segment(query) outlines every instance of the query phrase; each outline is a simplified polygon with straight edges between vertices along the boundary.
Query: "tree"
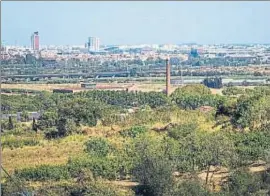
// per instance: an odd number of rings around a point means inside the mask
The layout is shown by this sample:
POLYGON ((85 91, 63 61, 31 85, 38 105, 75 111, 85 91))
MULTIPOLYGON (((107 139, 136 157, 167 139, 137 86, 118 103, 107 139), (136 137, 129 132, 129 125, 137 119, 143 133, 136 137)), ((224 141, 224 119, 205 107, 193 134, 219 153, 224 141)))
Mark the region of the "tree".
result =
POLYGON ((136 68, 132 68, 130 71, 130 75, 131 77, 135 77, 137 74, 137 69, 136 68))
POLYGON ((211 88, 222 88, 222 78, 215 77, 213 78, 207 78, 203 80, 203 84, 208 87, 211 88))
POLYGON ((32 126, 32 130, 36 132, 38 131, 38 126, 37 126, 35 118, 33 118, 32 126))
POLYGON ((143 187, 144 191, 148 192, 149 195, 158 196, 169 195, 169 191, 170 192, 173 185, 173 179, 172 172, 173 172, 171 163, 167 160, 166 159, 162 159, 162 157, 155 157, 151 156, 147 155, 149 156, 144 157, 140 162, 134 169, 133 175, 144 185, 143 187))
POLYGON ((54 126, 56 126, 58 118, 58 114, 56 112, 52 111, 45 111, 41 116, 38 121, 38 127, 42 130, 46 130, 44 129, 50 128, 54 126))
POLYGON ((178 132, 175 130, 169 131, 169 135, 175 137, 179 143, 180 147, 180 151, 178 156, 177 167, 181 172, 193 172, 197 171, 206 170, 207 175, 205 180, 205 184, 208 184, 209 174, 211 166, 217 167, 218 166, 224 166, 228 167, 233 166, 234 162, 236 158, 234 150, 234 145, 224 134, 220 133, 210 133, 199 131, 195 129, 190 129, 186 127, 179 127, 183 129, 183 130, 180 129, 178 132))
POLYGON ((211 90, 207 87, 201 84, 195 84, 193 85, 187 85, 181 88, 177 88, 172 94, 171 97, 178 96, 180 96, 184 94, 201 95, 209 95, 211 94, 211 90))
POLYGON ((263 127, 267 126, 270 122, 270 113, 269 115, 270 107, 270 96, 266 95, 261 92, 255 92, 250 95, 242 96, 238 99, 236 106, 235 112, 234 112, 232 120, 235 126, 237 126, 243 128, 248 128, 251 130, 261 129, 263 127))
POLYGON ((11 116, 9 116, 8 126, 8 130, 12 130, 14 128, 13 121, 11 116))
POLYGON ((216 107, 224 102, 224 97, 223 97, 216 95, 212 95, 210 89, 207 87, 201 84, 197 85, 188 85, 184 87, 176 89, 170 96, 173 102, 174 102, 180 107, 186 109, 195 109, 201 106, 205 106, 205 105, 209 106, 216 107))
POLYGON ((150 195, 160 196, 163 195, 169 195, 172 187, 174 183, 172 174, 174 168, 173 164, 174 162, 170 160, 170 156, 173 152, 171 143, 165 141, 168 139, 160 137, 156 137, 153 135, 142 134, 142 135, 135 139, 135 152, 137 152, 138 161, 137 161, 133 171, 133 174, 138 181, 143 185, 142 189, 150 195))
POLYGON ((99 102, 84 98, 76 98, 72 100, 69 100, 61 105, 58 110, 58 117, 61 119, 68 119, 73 120, 76 124, 78 127, 81 123, 83 125, 94 126, 97 124, 97 120, 102 118, 102 111, 106 110, 109 106, 105 106, 99 102))
POLYGON ((57 124, 58 136, 62 137, 70 135, 73 133, 78 133, 78 128, 73 120, 61 118, 61 120, 60 118, 57 124))
POLYGON ((92 138, 88 141, 85 144, 86 147, 85 151, 91 155, 93 156, 104 157, 108 155, 112 150, 113 148, 105 138, 98 137, 96 138, 92 138))
POLYGON ((203 133, 198 135, 197 143, 196 162, 196 163, 200 169, 206 169, 207 171, 207 175, 205 181, 206 186, 208 183, 209 176, 210 166, 222 166, 227 167, 234 166, 236 156, 233 143, 223 134, 221 133, 203 133))

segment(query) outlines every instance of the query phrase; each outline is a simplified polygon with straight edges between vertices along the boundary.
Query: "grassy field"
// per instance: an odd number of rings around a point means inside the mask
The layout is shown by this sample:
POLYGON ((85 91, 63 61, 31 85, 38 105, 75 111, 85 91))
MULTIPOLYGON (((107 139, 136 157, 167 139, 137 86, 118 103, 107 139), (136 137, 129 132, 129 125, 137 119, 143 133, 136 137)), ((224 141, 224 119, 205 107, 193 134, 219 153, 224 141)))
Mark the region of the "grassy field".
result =
MULTIPOLYGON (((79 155, 83 153, 83 143, 89 138, 86 136, 81 136, 75 135, 77 136, 71 136, 63 139, 51 141, 45 140, 43 139, 39 140, 39 144, 35 146, 25 146, 21 148, 14 148, 16 149, 9 148, 3 149, 3 165, 9 172, 13 172, 15 168, 16 169, 20 169, 25 168, 32 167, 43 164, 53 165, 64 164, 66 163, 69 157, 75 156, 79 155)), ((18 140, 21 138, 17 138, 18 140)))

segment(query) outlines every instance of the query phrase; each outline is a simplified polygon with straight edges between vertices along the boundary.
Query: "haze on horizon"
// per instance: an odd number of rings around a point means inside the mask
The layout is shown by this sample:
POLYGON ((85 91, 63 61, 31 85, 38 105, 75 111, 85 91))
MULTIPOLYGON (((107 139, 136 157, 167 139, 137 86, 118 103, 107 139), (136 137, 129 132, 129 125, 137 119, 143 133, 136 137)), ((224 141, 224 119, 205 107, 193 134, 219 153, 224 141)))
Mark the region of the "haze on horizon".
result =
POLYGON ((39 31, 41 45, 83 45, 89 36, 95 36, 100 38, 102 44, 110 45, 111 44, 175 44, 195 42, 203 44, 238 43, 270 43, 270 28, 267 22, 270 17, 270 2, 164 2, 89 2, 18 2, 13 2, 3 1, 1 8, 1 39, 8 45, 23 45, 30 46, 30 35, 35 31, 39 31))

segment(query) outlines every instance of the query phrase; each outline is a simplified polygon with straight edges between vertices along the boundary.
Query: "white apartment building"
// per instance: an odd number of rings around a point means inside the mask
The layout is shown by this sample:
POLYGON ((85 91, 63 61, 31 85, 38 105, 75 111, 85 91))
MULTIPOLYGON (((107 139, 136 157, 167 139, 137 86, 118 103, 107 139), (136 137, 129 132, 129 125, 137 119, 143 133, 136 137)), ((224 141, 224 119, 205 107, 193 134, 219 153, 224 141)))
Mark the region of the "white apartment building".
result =
POLYGON ((88 40, 88 47, 89 51, 99 51, 100 47, 100 42, 99 38, 95 37, 89 37, 88 40))

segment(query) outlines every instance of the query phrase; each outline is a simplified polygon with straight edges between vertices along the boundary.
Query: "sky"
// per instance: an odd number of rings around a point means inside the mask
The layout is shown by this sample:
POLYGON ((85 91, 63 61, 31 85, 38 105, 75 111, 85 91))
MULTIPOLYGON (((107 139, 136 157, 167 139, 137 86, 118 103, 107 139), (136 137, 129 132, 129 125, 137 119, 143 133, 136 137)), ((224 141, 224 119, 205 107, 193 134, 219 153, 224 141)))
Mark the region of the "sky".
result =
POLYGON ((81 1, 82 2, 70 1, 49 2, 31 1, 13 2, 3 1, 1 7, 1 40, 8 45, 30 45, 30 37, 33 31, 39 31, 41 45, 83 45, 89 36, 99 37, 101 44, 107 45, 130 44, 174 44, 189 43, 193 42, 203 44, 211 44, 254 43, 270 43, 270 27, 269 23, 270 15, 270 2, 245 2, 241 1, 235 2, 215 2, 211 1, 207 2, 197 2, 193 1, 187 2, 166 1, 146 2, 141 1, 127 2, 119 1, 111 2, 99 1, 101 2, 81 1))

